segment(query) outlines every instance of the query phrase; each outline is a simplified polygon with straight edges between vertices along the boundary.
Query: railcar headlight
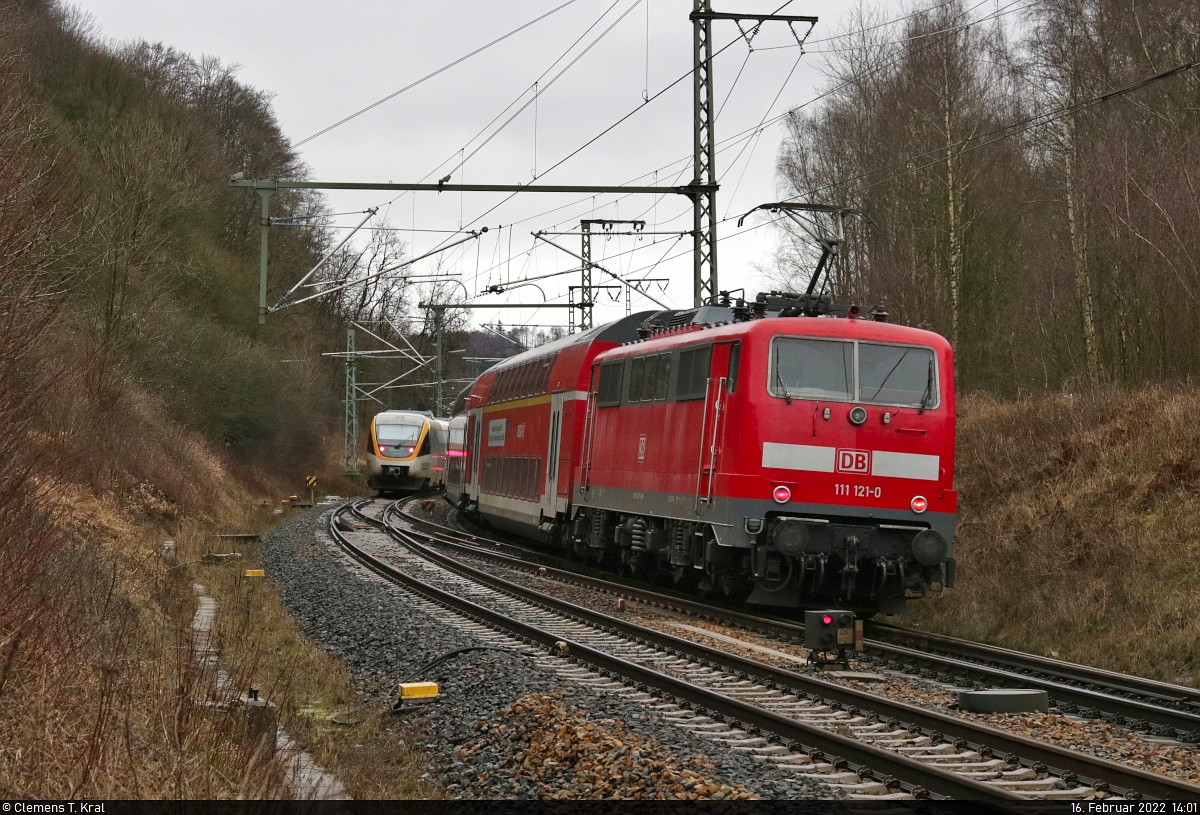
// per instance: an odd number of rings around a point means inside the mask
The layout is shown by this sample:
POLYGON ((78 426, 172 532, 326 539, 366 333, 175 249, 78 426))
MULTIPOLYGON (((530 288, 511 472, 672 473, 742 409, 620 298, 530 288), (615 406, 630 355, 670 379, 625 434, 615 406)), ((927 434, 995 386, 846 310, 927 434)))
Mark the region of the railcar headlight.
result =
POLYGON ((796 519, 783 519, 777 524, 772 537, 772 543, 781 554, 794 557, 802 554, 807 550, 811 539, 811 535, 806 524, 796 519))
POLYGON ((933 566, 945 561, 949 551, 949 546, 945 537, 935 530, 927 529, 917 534, 913 540, 911 545, 913 557, 921 564, 925 566, 933 566))
POLYGON ((790 489, 786 486, 781 485, 773 488, 773 498, 777 503, 784 504, 790 501, 791 494, 790 489))
POLYGON ((865 423, 868 417, 867 411, 862 406, 856 406, 849 411, 849 421, 856 426, 860 426, 865 423))
POLYGON ((913 512, 919 514, 924 513, 928 507, 928 502, 926 498, 922 496, 915 496, 910 503, 910 507, 913 512))

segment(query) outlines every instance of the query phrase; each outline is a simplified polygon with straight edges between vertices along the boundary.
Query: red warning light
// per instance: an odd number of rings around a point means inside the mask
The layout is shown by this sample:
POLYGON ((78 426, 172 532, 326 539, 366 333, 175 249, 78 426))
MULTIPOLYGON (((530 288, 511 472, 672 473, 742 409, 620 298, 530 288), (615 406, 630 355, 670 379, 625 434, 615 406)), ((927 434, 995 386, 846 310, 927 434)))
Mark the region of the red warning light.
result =
POLYGON ((776 502, 782 504, 787 503, 790 499, 791 494, 789 488, 781 485, 774 488, 773 493, 773 497, 776 502))
POLYGON ((832 624, 833 620, 832 616, 828 615, 824 615, 822 619, 823 624, 828 625, 832 624))
POLYGON ((926 498, 922 496, 915 496, 911 501, 910 506, 912 511, 919 514, 925 512, 928 507, 928 502, 926 498))

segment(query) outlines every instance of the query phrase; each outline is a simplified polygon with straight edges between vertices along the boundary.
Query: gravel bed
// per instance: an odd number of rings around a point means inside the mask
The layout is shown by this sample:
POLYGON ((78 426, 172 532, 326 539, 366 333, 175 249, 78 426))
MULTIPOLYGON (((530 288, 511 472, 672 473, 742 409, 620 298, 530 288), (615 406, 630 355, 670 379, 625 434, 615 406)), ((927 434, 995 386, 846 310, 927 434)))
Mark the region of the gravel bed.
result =
MULTIPOLYGON (((851 670, 879 673, 885 681, 865 682, 829 676, 823 678, 898 701, 930 709, 1131 766, 1200 784, 1200 749, 1151 741, 1126 728, 1099 720, 1084 721, 1058 713, 1014 714, 975 714, 956 710, 957 688, 951 689, 942 684, 893 670, 879 671, 871 660, 851 660, 851 670)), ((803 658, 808 656, 808 648, 734 627, 712 623, 627 599, 625 619, 677 636, 794 672, 810 671, 797 663, 672 626, 676 621, 803 658)), ((521 569, 497 564, 480 558, 454 553, 457 559, 524 585, 586 607, 617 616, 615 597, 521 569)), ((443 524, 449 513, 438 507, 438 514, 429 518, 443 524)))
MULTIPOLYGON (((641 706, 567 682, 523 656, 492 651, 474 651, 455 657, 418 677, 439 684, 442 701, 426 710, 409 714, 411 731, 406 738, 418 738, 437 759, 450 794, 476 798, 603 797, 700 797, 829 798, 832 792, 821 784, 811 784, 744 755, 720 749, 644 710, 641 706), (623 761, 637 750, 637 769, 626 768, 623 761), (536 772, 533 764, 542 751, 547 753, 536 772)), ((469 634, 415 606, 404 592, 338 554, 326 531, 330 509, 319 507, 284 521, 263 543, 263 565, 305 635, 345 661, 363 692, 376 697, 441 655, 476 643, 469 634)))

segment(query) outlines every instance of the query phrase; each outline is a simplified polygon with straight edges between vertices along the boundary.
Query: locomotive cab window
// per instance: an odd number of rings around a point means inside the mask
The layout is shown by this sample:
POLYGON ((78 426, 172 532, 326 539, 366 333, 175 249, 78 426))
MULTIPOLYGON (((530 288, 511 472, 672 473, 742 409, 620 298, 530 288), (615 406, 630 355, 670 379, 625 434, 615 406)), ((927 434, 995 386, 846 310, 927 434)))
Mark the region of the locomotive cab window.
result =
POLYGON ((632 360, 631 371, 627 396, 627 402, 636 402, 641 401, 641 394, 643 383, 645 376, 645 357, 637 357, 632 360))
POLYGON ((712 345, 700 346, 682 351, 679 356, 679 362, 676 378, 676 400, 681 401, 704 398, 707 394, 709 371, 712 345))
POLYGON ((778 337, 773 344, 773 358, 771 362, 771 392, 775 395, 794 398, 845 401, 853 401, 855 394, 854 344, 850 342, 790 337, 778 337))
POLYGON ((780 336, 772 341, 768 389, 772 396, 925 408, 935 407, 938 402, 935 354, 930 348, 877 343, 780 336))
POLYGON ((597 406, 602 407, 609 407, 618 405, 620 401, 624 364, 623 360, 601 364, 599 371, 599 380, 597 386, 597 406))
POLYGON ((727 392, 731 394, 735 392, 740 361, 740 356, 741 342, 735 342, 730 349, 728 364, 727 385, 727 392))
POLYGON ((858 358, 860 401, 888 405, 929 408, 936 405, 938 396, 933 352, 927 348, 864 343, 858 343, 858 358))
POLYGON ((653 398, 657 400, 665 400, 668 395, 670 379, 671 363, 672 358, 670 353, 663 353, 658 356, 657 374, 653 398))

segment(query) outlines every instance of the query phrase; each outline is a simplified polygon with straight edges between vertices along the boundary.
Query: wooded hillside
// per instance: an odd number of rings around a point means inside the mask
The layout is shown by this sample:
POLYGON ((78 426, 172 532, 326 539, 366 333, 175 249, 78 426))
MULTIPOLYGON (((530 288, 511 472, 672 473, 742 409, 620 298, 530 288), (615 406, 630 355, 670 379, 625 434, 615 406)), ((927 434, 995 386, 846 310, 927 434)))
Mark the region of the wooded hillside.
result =
MULTIPOLYGON (((956 348, 960 388, 1004 395, 1098 382, 1137 383, 1186 379, 1200 372, 1200 75, 1200 5, 1190 0, 1036 0, 1022 5, 921 1, 911 17, 894 24, 873 12, 861 12, 843 37, 820 45, 828 78, 823 98, 792 113, 778 162, 784 197, 861 209, 871 218, 848 220, 848 251, 832 277, 834 299, 870 305, 882 302, 900 322, 932 328, 949 337, 956 348)), ((782 279, 805 286, 813 261, 793 231, 781 258, 782 279)))

